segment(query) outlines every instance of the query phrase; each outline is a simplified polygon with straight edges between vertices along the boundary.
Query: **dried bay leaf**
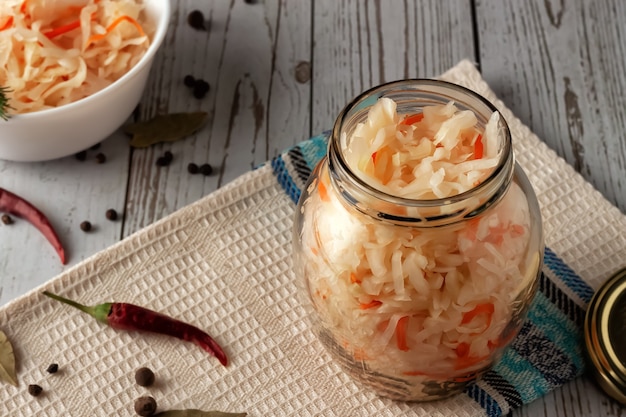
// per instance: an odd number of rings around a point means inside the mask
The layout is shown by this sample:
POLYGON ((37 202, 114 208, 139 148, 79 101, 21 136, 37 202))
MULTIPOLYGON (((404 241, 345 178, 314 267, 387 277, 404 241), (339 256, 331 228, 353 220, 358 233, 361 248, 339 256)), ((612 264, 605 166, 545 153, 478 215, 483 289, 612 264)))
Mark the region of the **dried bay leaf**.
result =
POLYGON ((248 413, 232 413, 217 411, 205 411, 194 409, 188 409, 186 410, 171 410, 158 413, 153 416, 156 417, 246 417, 248 413))
POLYGON ((4 332, 0 331, 0 380, 12 384, 10 385, 18 386, 17 378, 15 368, 15 358, 12 345, 4 332))
POLYGON ((130 143, 131 146, 137 148, 144 148, 162 142, 170 142, 178 140, 192 134, 201 128, 207 120, 208 113, 204 112, 191 112, 189 113, 175 113, 162 115, 158 115, 151 119, 131 124, 124 126, 124 131, 133 136, 130 143))

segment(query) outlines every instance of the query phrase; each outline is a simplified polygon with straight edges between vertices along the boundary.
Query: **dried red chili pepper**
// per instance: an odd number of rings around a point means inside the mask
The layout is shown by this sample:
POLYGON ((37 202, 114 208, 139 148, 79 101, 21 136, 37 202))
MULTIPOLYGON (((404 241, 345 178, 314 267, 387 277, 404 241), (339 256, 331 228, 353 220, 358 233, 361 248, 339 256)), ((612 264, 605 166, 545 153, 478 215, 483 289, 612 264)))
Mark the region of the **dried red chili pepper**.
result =
POLYGON ((0 212, 6 212, 26 220, 38 229, 46 238, 55 249, 60 259, 62 264, 66 264, 65 252, 58 236, 47 217, 38 209, 33 205, 24 199, 0 187, 0 212))
POLYGON ((166 335, 194 343, 217 358, 222 365, 226 366, 228 362, 225 352, 213 338, 205 332, 194 326, 149 309, 128 303, 115 303, 109 302, 91 306, 87 306, 44 290, 44 295, 74 307, 90 315, 100 322, 107 324, 112 328, 131 331, 143 331, 166 335))

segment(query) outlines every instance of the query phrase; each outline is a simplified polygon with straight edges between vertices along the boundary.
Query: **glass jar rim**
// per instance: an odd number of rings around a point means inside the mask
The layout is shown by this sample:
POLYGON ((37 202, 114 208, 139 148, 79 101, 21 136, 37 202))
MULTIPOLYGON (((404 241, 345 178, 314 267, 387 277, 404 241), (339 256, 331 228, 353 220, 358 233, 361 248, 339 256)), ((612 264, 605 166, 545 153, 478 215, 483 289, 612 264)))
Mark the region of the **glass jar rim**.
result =
MULTIPOLYGON (((502 175, 510 160, 510 170, 509 177, 512 176, 514 164, 511 133, 508 124, 500 111, 488 100, 483 96, 472 90, 457 84, 446 81, 426 78, 411 78, 383 83, 362 92, 343 108, 336 119, 331 134, 329 144, 329 159, 331 164, 335 162, 339 164, 342 171, 350 173, 351 179, 359 189, 387 203, 409 207, 423 208, 436 207, 462 202, 488 188, 502 175), (400 86, 441 88, 463 94, 485 106, 492 112, 497 112, 500 117, 499 121, 502 125, 504 142, 496 167, 481 183, 464 192, 447 197, 432 199, 413 199, 393 195, 372 186, 356 175, 345 159, 340 143, 341 129, 349 113, 375 94, 387 90, 391 90, 400 86)), ((415 88, 415 91, 439 93, 434 91, 415 88)), ((384 97, 383 93, 380 97, 384 97)))

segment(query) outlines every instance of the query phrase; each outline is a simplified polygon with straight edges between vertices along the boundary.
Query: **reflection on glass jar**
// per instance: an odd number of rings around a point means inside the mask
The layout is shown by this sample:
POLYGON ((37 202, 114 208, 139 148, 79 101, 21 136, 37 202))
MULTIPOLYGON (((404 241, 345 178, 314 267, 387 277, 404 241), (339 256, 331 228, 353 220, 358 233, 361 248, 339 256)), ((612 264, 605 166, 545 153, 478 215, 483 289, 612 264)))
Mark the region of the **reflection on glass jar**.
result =
POLYGON ((408 80, 381 85, 360 95, 341 112, 332 131, 327 155, 315 169, 299 201, 294 228, 294 259, 303 301, 308 309, 316 334, 335 360, 352 376, 381 395, 401 400, 418 401, 441 399, 459 392, 495 364, 520 328, 536 290, 537 278, 542 265, 543 243, 540 213, 534 192, 521 168, 515 163, 508 125, 493 106, 479 95, 457 85, 433 80, 408 80))

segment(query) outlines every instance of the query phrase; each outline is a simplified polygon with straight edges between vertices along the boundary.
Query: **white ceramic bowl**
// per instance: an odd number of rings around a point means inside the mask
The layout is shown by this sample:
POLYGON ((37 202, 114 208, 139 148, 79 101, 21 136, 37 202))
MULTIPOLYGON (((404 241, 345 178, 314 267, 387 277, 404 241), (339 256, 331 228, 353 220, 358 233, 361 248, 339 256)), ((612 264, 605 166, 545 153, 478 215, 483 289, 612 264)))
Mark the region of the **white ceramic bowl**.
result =
POLYGON ((156 29, 148 49, 140 62, 122 77, 102 90, 81 100, 55 108, 29 113, 14 115, 7 121, 0 120, 0 159, 15 161, 39 161, 55 159, 71 155, 86 149, 107 138, 125 122, 139 102, 145 88, 155 54, 162 43, 168 28, 171 12, 170 0, 145 0, 147 18, 155 24, 156 29))

